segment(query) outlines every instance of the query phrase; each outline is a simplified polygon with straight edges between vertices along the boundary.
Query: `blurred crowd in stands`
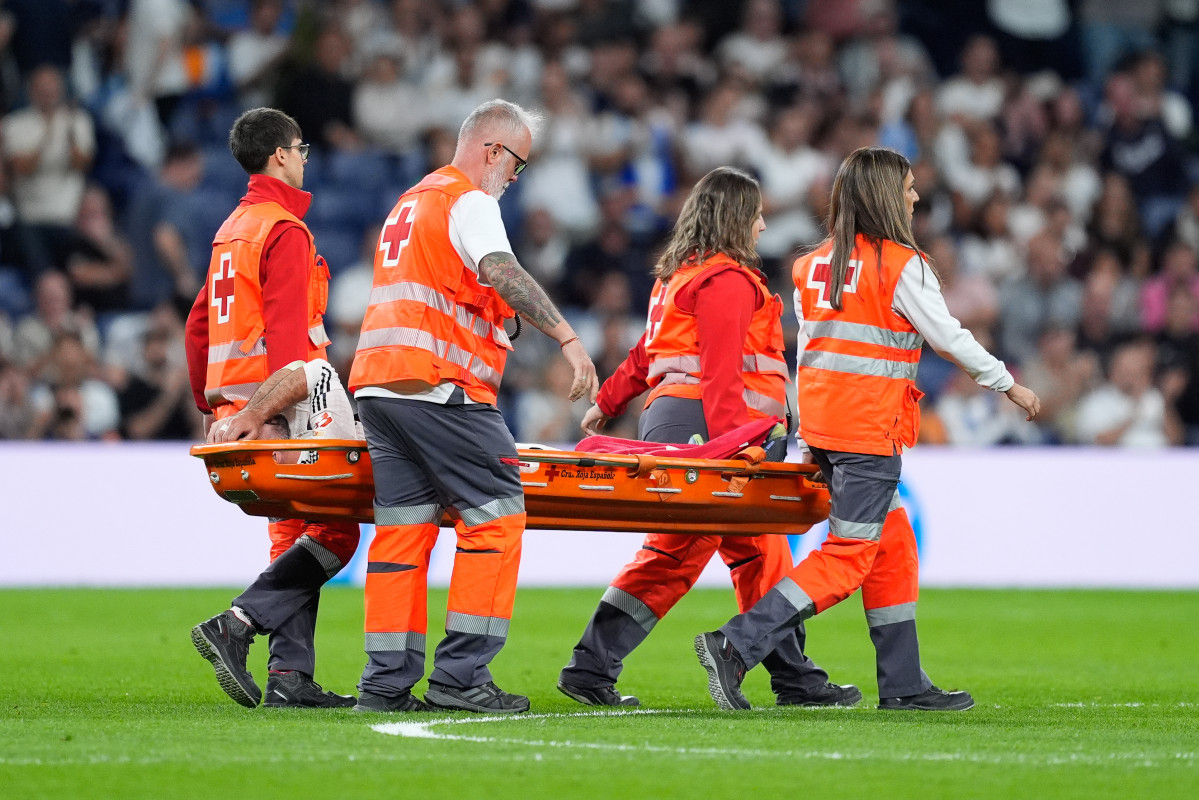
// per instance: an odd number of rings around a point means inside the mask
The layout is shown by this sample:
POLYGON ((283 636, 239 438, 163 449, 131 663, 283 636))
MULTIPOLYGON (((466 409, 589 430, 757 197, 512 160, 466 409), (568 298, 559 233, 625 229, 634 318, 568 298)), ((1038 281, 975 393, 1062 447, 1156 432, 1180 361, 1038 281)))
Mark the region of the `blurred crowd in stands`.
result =
MULTIPOLYGON (((529 166, 501 201, 516 255, 570 316, 605 378, 641 334, 656 253, 693 181, 716 165, 740 165, 760 177, 765 197, 764 270, 791 307, 790 265, 796 251, 821 239, 831 178, 844 155, 869 143, 895 148, 911 159, 919 195, 914 229, 942 279, 949 309, 1045 403, 1035 426, 929 351, 921 363, 925 442, 970 446, 1004 444, 1199 445, 1199 144, 1192 113, 1199 96, 1199 0, 625 0, 2 0, 0 18, 0 439, 194 439, 201 436, 182 357, 182 317, 205 279, 212 235, 242 195, 246 178, 226 148, 228 128, 242 109, 270 104, 296 117, 312 147, 303 187, 315 196, 307 220, 333 273, 328 319, 334 364, 347 376, 369 290, 379 225, 401 191, 451 158, 459 123, 478 102, 500 96, 545 112, 529 166)), ((565 402, 572 375, 548 339, 533 332, 516 341, 500 403, 518 441, 575 442, 584 408, 565 402)), ((634 412, 614 432, 635 437, 634 412)))

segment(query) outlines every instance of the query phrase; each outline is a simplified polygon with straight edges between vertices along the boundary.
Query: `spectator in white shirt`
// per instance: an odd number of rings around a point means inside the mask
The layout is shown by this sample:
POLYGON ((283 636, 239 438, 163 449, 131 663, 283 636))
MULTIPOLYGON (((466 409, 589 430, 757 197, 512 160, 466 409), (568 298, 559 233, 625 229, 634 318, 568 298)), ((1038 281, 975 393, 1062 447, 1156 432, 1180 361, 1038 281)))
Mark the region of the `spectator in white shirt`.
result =
POLYGON ((1159 448, 1181 440, 1181 431, 1172 408, 1168 408, 1162 393, 1154 386, 1155 352, 1152 342, 1139 340, 1119 346, 1112 356, 1107 383, 1085 397, 1080 404, 1077 422, 1079 440, 1084 443, 1112 446, 1159 448))

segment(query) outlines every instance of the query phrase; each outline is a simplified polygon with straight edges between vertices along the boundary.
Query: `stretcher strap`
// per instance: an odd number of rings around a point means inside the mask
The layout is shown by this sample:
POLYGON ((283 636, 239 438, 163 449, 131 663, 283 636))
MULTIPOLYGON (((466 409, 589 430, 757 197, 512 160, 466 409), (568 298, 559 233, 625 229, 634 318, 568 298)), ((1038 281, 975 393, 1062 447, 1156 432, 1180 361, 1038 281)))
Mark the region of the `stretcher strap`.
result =
POLYGON ((731 492, 740 493, 752 477, 760 471, 761 464, 765 461, 766 455, 764 448, 757 446, 749 446, 732 455, 731 460, 745 460, 747 464, 744 470, 730 479, 727 490, 731 492))

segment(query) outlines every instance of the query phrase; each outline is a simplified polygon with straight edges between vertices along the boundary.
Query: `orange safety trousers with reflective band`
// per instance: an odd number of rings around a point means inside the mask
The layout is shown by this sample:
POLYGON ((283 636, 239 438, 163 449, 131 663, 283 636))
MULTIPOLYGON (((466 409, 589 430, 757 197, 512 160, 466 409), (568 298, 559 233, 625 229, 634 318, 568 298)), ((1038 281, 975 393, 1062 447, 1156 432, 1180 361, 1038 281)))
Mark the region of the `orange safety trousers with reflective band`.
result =
MULTIPOLYGON (((448 599, 447 628, 453 630, 455 614, 486 621, 486 629, 468 631, 506 637, 513 609, 526 515, 523 511, 476 525, 467 525, 460 520, 456 524, 457 546, 448 599), (495 626, 501 620, 502 631, 495 626)), ((370 564, 387 564, 387 571, 368 571, 366 578, 365 632, 427 632, 427 577, 430 554, 437 540, 439 527, 430 522, 410 525, 378 525, 367 557, 370 564)))
POLYGON ((285 221, 293 222, 305 232, 309 241, 308 285, 306 294, 308 306, 308 360, 325 357, 329 341, 323 325, 323 315, 327 304, 329 272, 323 261, 317 258, 311 234, 302 221, 273 201, 238 207, 223 224, 215 236, 207 279, 209 310, 209 343, 205 398, 219 418, 243 408, 255 391, 269 377, 260 273, 262 252, 269 234, 276 224, 285 221), (222 410, 228 404, 234 408, 222 410))
POLYGON ((792 570, 793 564, 787 537, 778 536, 739 537, 697 536, 673 534, 649 534, 632 562, 625 566, 610 585, 625 592, 642 602, 658 619, 662 619, 670 610, 692 587, 716 551, 722 559, 730 569, 739 611, 745 612, 792 570))
POLYGON ((894 293, 904 267, 916 253, 890 241, 881 241, 881 255, 866 237, 859 236, 850 258, 840 311, 831 307, 831 242, 794 262, 793 275, 809 340, 800 358, 796 380, 802 437, 808 444, 828 450, 889 456, 915 444, 919 427, 919 399, 923 395, 914 384, 923 338, 907 320, 893 310, 894 293))
POLYGON ((352 558, 358 546, 360 535, 360 528, 357 522, 334 521, 320 522, 288 519, 270 521, 268 529, 271 542, 270 558, 272 562, 290 548, 301 536, 306 535, 327 549, 345 566, 352 558))
POLYGON ((373 284, 349 381, 351 393, 364 386, 379 386, 400 381, 419 380, 432 386, 448 380, 460 386, 476 402, 494 404, 511 342, 503 327, 504 320, 516 314, 492 287, 482 284, 476 272, 463 261, 452 244, 449 229, 449 214, 461 195, 477 189, 458 169, 447 166, 429 175, 400 198, 384 225, 375 259, 373 284))
POLYGON ((770 293, 760 275, 721 254, 717 254, 700 263, 680 267, 667 282, 657 281, 652 294, 647 322, 646 351, 649 361, 647 383, 652 387, 646 403, 646 408, 661 395, 701 400, 698 326, 694 315, 679 308, 677 301, 680 292, 695 279, 725 270, 739 270, 748 277, 761 295, 761 303, 752 316, 748 333, 742 348, 743 395, 751 420, 771 416, 786 418, 786 390, 789 374, 784 354, 784 344, 780 320, 782 309, 782 299, 770 293))
POLYGON ((813 602, 817 614, 845 599, 860 587, 862 591, 863 606, 867 612, 916 602, 918 598, 918 557, 915 537, 906 512, 901 506, 888 512, 878 541, 829 536, 819 549, 811 552, 797 565, 789 571, 788 577, 798 585, 813 602))

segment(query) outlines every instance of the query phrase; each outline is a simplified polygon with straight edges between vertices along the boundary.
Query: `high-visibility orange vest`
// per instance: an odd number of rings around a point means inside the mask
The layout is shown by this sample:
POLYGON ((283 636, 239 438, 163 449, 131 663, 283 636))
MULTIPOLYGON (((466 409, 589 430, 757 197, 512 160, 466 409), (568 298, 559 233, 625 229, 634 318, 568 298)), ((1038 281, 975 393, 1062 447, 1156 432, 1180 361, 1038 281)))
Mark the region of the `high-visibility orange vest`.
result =
POLYGON ((269 377, 260 273, 262 251, 272 227, 283 221, 295 222, 309 240, 307 301, 308 307, 308 360, 325 357, 329 340, 322 322, 328 295, 328 270, 323 261, 317 259, 312 235, 302 221, 273 201, 237 207, 215 235, 208 274, 209 320, 209 345, 206 378, 205 399, 216 412, 221 405, 231 405, 235 410, 244 407, 254 392, 269 377))
POLYGON ((401 196, 384 225, 375 259, 373 285, 349 379, 350 390, 416 379, 432 386, 448 380, 462 387, 472 401, 494 404, 511 344, 502 323, 516 314, 492 287, 484 285, 453 248, 449 232, 450 210, 461 195, 477 189, 459 169, 448 166, 433 172, 401 196))
POLYGON ((740 271, 749 278, 761 296, 761 303, 752 316, 746 339, 742 344, 743 360, 744 398, 750 417, 754 419, 770 416, 786 418, 786 387, 789 375, 785 359, 781 321, 782 301, 777 295, 772 295, 760 275, 720 253, 700 263, 682 266, 664 283, 660 280, 655 283, 649 310, 645 348, 649 360, 647 383, 652 387, 646 406, 662 395, 701 400, 700 385, 701 380, 697 322, 694 314, 680 309, 677 303, 679 292, 692 281, 705 273, 727 269, 740 271))
POLYGON ((810 338, 799 360, 797 383, 801 434, 808 444, 834 451, 890 455, 915 444, 919 428, 919 390, 914 386, 923 338, 910 322, 892 309, 895 290, 904 267, 916 253, 887 239, 881 242, 881 263, 873 242, 859 235, 850 258, 842 299, 842 311, 831 307, 831 242, 794 261, 793 276, 804 320, 804 331, 810 338))

